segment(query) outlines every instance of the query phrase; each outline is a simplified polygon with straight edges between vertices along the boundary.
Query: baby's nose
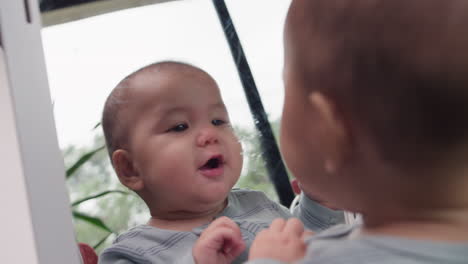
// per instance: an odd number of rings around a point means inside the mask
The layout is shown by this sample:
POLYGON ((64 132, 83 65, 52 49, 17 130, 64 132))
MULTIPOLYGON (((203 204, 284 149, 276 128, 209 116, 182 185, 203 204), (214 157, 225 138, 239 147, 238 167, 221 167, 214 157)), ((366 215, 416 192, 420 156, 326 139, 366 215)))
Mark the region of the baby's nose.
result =
POLYGON ((219 142, 217 133, 214 129, 210 128, 208 128, 201 131, 197 139, 197 145, 201 147, 212 144, 216 144, 219 142))

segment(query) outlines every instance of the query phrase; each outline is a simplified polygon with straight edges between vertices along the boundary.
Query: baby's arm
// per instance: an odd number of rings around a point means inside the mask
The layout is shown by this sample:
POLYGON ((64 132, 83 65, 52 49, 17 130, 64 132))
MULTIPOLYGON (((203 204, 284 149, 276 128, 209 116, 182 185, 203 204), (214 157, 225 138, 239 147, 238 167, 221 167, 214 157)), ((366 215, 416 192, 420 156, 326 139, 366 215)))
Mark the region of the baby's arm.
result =
POLYGON ((226 217, 220 217, 211 223, 203 232, 195 244, 192 251, 195 263, 200 264, 229 264, 238 256, 243 252, 246 246, 242 238, 241 232, 237 224, 228 218, 226 217))
POLYGON ((340 210, 336 210, 329 207, 320 202, 318 202, 311 198, 312 196, 306 194, 300 190, 299 184, 296 179, 291 182, 294 192, 301 195, 299 203, 293 210, 293 215, 298 218, 302 220, 306 228, 312 230, 316 232, 324 230, 337 224, 345 223, 344 212, 340 210))
POLYGON ((298 218, 302 220, 306 228, 318 232, 324 230, 337 224, 345 223, 344 212, 340 210, 334 210, 324 206, 316 202, 308 197, 304 194, 301 194, 299 205, 293 209, 293 215, 298 218))
POLYGON ((111 256, 107 255, 101 255, 99 258, 98 263, 101 264, 134 264, 136 263, 130 260, 129 260, 122 256, 112 255, 111 256))

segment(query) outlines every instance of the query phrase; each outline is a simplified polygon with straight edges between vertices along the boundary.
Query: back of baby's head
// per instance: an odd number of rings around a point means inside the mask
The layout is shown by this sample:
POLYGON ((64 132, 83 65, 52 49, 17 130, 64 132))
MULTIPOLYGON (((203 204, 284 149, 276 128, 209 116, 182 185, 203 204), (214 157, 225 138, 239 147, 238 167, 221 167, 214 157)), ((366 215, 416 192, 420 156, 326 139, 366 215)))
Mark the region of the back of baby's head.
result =
POLYGON ((313 89, 321 89, 336 100, 339 110, 368 130, 384 159, 403 165, 419 165, 444 159, 461 151, 468 141, 468 1, 463 0, 304 0, 299 3, 303 6, 294 11, 298 18, 291 18, 301 33, 296 35, 297 41, 308 42, 307 46, 301 50, 312 55, 305 55, 302 64, 308 64, 306 78, 313 89), (320 64, 312 65, 319 60, 320 64), (310 51, 315 48, 320 51, 310 51))
MULTIPOLYGON (((153 77, 159 74, 166 77, 170 75, 179 76, 176 78, 179 78, 195 72, 207 75, 208 74, 199 68, 186 63, 174 61, 162 61, 145 66, 132 73, 119 82, 117 86, 112 90, 105 103, 103 111, 101 124, 103 129, 105 139, 108 152, 112 160, 112 153, 116 150, 124 147, 127 141, 128 134, 131 128, 128 124, 128 120, 124 119, 122 114, 125 110, 134 105, 134 103, 131 97, 138 96, 135 90, 136 83, 147 80, 146 76, 150 75, 153 77)), ((157 89, 157 84, 155 84, 150 87, 157 89)))

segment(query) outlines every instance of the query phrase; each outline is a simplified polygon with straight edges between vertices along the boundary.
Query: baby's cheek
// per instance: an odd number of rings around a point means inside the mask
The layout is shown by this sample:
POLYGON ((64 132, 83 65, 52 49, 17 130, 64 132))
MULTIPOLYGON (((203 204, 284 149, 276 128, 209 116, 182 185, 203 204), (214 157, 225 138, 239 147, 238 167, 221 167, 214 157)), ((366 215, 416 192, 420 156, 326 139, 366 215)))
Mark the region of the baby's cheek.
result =
POLYGON ((242 146, 240 140, 233 134, 231 134, 226 137, 226 141, 224 142, 227 142, 229 150, 235 154, 241 156, 242 154, 242 146))
POLYGON ((240 141, 236 138, 234 139, 236 147, 236 152, 240 155, 238 156, 242 156, 243 151, 242 149, 242 145, 240 141))
POLYGON ((242 146, 240 142, 237 138, 235 138, 233 143, 234 145, 233 151, 234 153, 232 154, 236 155, 236 157, 238 160, 239 158, 240 166, 242 166, 243 157, 242 159, 243 153, 242 146))
POLYGON ((235 137, 234 136, 231 140, 230 147, 230 152, 232 164, 234 169, 236 170, 235 173, 239 175, 242 168, 243 163, 242 150, 242 146, 238 139, 235 137))

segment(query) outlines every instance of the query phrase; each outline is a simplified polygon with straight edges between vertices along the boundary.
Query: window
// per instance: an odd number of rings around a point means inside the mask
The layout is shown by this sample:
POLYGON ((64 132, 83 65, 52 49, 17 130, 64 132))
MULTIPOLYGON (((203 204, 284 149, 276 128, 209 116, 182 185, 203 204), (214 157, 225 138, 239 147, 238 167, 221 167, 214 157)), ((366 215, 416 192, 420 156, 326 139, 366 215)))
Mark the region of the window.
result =
MULTIPOLYGON (((243 142, 246 155, 239 186, 265 190, 271 198, 277 199, 262 158, 253 119, 240 79, 213 2, 208 0, 183 0, 126 9, 60 24, 43 27, 42 34, 49 80, 59 141, 68 167, 85 152, 100 147, 103 143, 100 129, 93 129, 100 119, 104 101, 108 94, 124 76, 152 62, 170 59, 184 61, 200 67, 212 75, 217 81, 231 117, 232 122, 243 142)), ((228 0, 227 4, 250 66, 270 122, 276 129, 281 113, 283 96, 282 79, 282 25, 290 1, 244 0, 228 0)), ((93 215, 97 215, 114 231, 126 230, 128 226, 146 220, 148 216, 142 204, 131 206, 139 199, 116 195, 85 203, 77 208, 93 215)), ((72 201, 94 194, 100 190, 122 189, 111 169, 105 152, 101 151, 69 180, 72 201)), ((98 235, 77 220, 78 239, 93 245, 101 243, 101 238, 107 238, 107 232, 103 231, 98 235)))

